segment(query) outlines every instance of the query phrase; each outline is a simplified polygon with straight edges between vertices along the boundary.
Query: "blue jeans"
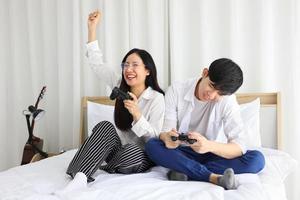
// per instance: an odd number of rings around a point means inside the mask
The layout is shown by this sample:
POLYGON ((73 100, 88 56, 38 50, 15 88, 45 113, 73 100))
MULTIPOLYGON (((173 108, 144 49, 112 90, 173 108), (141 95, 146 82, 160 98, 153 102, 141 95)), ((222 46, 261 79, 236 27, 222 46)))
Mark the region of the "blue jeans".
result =
POLYGON ((254 150, 248 151, 243 155, 239 157, 232 159, 227 159, 216 155, 212 153, 199 154, 194 151, 188 146, 180 146, 175 149, 170 149, 166 148, 164 142, 156 138, 152 138, 146 143, 145 150, 151 160, 153 161, 158 165, 183 173, 187 175, 190 180, 203 181, 209 182, 209 178, 212 173, 219 174, 223 174, 227 168, 232 168, 236 174, 245 173, 257 173, 262 170, 265 164, 265 160, 263 155, 261 152, 254 150))

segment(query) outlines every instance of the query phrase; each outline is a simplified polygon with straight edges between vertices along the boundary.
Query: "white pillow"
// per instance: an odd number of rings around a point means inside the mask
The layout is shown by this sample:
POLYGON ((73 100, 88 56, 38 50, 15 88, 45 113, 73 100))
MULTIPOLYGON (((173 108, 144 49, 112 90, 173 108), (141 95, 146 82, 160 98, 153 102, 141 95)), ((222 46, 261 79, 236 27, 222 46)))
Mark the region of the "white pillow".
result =
POLYGON ((245 135, 244 135, 247 147, 251 149, 251 148, 256 147, 260 147, 261 145, 260 126, 260 120, 259 116, 260 106, 260 99, 258 98, 254 100, 254 101, 240 105, 241 116, 244 123, 244 127, 245 135))
POLYGON ((115 125, 114 120, 114 106, 112 106, 101 104, 95 103, 88 101, 87 104, 87 118, 88 136, 90 136, 91 135, 93 127, 102 121, 108 121, 115 125))
MULTIPOLYGON (((244 123, 245 135, 245 141, 247 141, 247 146, 251 148, 252 147, 260 147, 261 145, 261 141, 259 123, 259 117, 260 101, 258 97, 257 99, 249 103, 241 104, 240 106, 241 116, 244 123)), ((98 123, 102 121, 108 121, 115 125, 114 120, 114 106, 105 105, 92 102, 88 101, 87 104, 87 119, 88 135, 89 137, 92 132, 92 130, 94 126, 98 123)))

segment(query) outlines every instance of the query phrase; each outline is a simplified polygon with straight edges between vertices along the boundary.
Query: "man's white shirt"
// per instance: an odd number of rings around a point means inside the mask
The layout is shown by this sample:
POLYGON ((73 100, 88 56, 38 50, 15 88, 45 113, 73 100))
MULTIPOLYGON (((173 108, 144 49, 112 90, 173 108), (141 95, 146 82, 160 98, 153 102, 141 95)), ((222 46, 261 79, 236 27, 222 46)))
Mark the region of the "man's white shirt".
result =
POLYGON ((247 149, 244 139, 244 128, 242 119, 240 113, 240 109, 236 99, 235 95, 223 96, 217 101, 201 102, 195 102, 194 92, 198 79, 190 79, 186 81, 176 82, 169 87, 165 95, 165 101, 166 105, 165 110, 165 117, 162 132, 169 131, 173 128, 176 128, 179 133, 186 133, 192 131, 198 132, 210 140, 224 143, 233 142, 237 144, 241 147, 243 153, 245 153, 247 149), (199 117, 199 120, 195 119, 199 117))

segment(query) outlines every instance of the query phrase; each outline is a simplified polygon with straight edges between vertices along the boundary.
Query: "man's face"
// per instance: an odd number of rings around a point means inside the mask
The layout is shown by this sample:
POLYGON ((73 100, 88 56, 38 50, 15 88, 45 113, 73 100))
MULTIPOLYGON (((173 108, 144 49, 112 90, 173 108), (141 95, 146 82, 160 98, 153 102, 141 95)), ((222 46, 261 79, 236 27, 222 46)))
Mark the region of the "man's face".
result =
POLYGON ((204 68, 202 76, 202 79, 199 84, 198 82, 198 86, 196 89, 195 93, 196 97, 202 101, 217 101, 220 99, 221 95, 219 95, 219 91, 214 88, 213 85, 208 76, 208 70, 204 68))

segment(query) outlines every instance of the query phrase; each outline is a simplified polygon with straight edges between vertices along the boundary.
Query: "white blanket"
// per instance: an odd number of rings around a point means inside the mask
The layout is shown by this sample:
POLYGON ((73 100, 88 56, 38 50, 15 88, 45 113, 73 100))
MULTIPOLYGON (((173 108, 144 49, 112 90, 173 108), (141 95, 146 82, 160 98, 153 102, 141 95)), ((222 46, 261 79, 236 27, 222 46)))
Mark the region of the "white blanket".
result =
POLYGON ((145 200, 172 199, 231 200, 253 199, 257 200, 274 199, 282 200, 286 199, 282 177, 271 167, 275 164, 269 159, 270 155, 266 155, 267 166, 259 175, 251 174, 247 174, 237 175, 239 186, 237 190, 233 190, 227 191, 220 187, 209 183, 192 181, 168 181, 166 178, 167 169, 160 167, 153 167, 150 172, 144 173, 127 175, 117 174, 109 174, 99 169, 94 176, 96 180, 94 182, 87 184, 85 175, 80 173, 72 180, 65 174, 68 164, 77 150, 72 150, 63 154, 34 163, 17 167, 11 169, 0 173, 0 200, 17 199, 43 199, 47 200, 70 199, 74 200, 78 199, 82 200, 87 199, 91 200, 95 199, 99 199, 103 200, 107 199, 111 200, 116 199, 128 200, 137 199, 145 200))

